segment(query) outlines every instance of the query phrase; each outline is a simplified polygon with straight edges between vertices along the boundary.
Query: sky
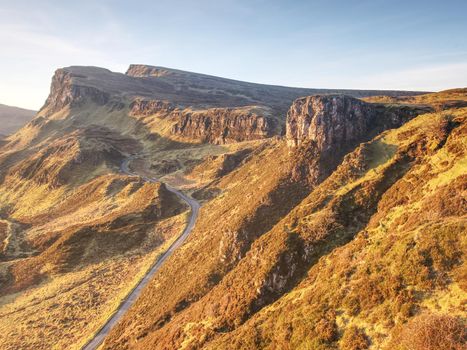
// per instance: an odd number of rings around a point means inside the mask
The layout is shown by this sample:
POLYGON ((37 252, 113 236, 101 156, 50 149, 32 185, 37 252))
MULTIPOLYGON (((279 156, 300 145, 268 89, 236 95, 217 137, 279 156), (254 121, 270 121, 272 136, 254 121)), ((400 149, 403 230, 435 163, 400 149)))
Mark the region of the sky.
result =
POLYGON ((258 0, 155 0, 151 1, 91 0, 70 1, 66 0, 0 0, 0 103, 38 110, 47 98, 52 75, 57 68, 75 65, 89 65, 103 67, 123 73, 132 62, 180 69, 253 82, 291 86, 318 88, 391 89, 433 91, 467 86, 467 0, 310 0, 306 1, 258 0))

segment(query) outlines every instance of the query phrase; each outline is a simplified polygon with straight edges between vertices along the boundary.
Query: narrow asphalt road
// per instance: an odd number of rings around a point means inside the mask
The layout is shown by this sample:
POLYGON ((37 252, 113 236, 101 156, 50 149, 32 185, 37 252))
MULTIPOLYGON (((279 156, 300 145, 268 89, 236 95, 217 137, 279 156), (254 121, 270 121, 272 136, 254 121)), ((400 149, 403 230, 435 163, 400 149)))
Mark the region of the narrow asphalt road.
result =
MULTIPOLYGON (((122 302, 117 310, 109 320, 104 325, 99 331, 81 350, 94 350, 98 348, 110 331, 118 322, 137 299, 141 293, 143 289, 162 266, 168 257, 170 257, 176 249, 182 245, 194 227, 199 211, 200 206, 199 202, 176 189, 166 184, 165 185, 167 190, 173 193, 188 204, 191 209, 191 214, 187 225, 181 235, 176 240, 163 254, 155 263, 152 267, 136 286, 122 302)), ((122 162, 120 171, 128 175, 138 175, 131 172, 129 168, 129 164, 134 157, 129 157, 122 162)), ((142 176, 141 178, 148 182, 157 182, 157 180, 142 176)))

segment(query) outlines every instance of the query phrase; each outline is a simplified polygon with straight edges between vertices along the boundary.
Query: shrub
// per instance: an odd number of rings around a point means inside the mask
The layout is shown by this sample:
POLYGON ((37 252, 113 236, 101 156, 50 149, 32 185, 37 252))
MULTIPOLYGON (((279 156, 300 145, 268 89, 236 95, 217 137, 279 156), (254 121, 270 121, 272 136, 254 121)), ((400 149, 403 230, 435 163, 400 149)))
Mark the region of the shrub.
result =
POLYGON ((346 329, 342 337, 340 344, 342 350, 363 350, 368 349, 370 343, 368 338, 363 330, 358 328, 354 326, 350 326, 350 327, 346 329))
POLYGON ((386 349, 411 350, 465 350, 465 345, 467 342, 467 333, 465 325, 462 321, 454 317, 446 315, 424 314, 414 318, 404 325, 402 329, 396 331, 386 349))
POLYGON ((319 339, 326 342, 331 342, 337 339, 338 333, 337 326, 334 319, 332 319, 322 318, 316 325, 315 327, 315 331, 319 339))

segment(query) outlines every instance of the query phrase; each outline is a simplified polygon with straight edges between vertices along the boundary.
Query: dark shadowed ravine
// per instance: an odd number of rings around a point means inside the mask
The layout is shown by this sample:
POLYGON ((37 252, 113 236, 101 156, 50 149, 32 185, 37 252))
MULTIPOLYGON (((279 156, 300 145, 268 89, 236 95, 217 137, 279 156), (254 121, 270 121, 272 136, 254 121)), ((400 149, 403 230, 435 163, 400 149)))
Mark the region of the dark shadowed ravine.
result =
MULTIPOLYGON (((143 289, 162 266, 168 257, 170 257, 176 249, 182 245, 194 227, 198 214, 200 206, 199 202, 192 198, 184 194, 180 191, 166 184, 165 183, 166 189, 175 194, 190 206, 191 214, 188 222, 182 233, 170 247, 160 256, 152 267, 122 302, 115 313, 111 317, 96 334, 81 350, 93 350, 98 348, 110 331, 120 320, 137 299, 143 289)), ((130 161, 136 157, 129 157, 122 162, 121 167, 121 172, 128 175, 138 175, 131 172, 129 168, 130 161)), ((151 182, 157 182, 157 180, 142 176, 141 176, 144 181, 151 182)))

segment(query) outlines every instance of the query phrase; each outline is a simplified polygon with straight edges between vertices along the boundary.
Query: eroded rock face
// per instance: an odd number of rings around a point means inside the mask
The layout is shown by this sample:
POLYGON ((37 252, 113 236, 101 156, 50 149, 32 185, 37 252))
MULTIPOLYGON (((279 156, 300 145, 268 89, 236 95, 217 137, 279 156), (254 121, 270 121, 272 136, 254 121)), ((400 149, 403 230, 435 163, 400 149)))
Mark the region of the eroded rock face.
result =
POLYGON ((348 144, 361 139, 362 135, 368 132, 369 128, 374 122, 376 114, 373 108, 368 104, 359 100, 343 95, 317 95, 297 99, 292 105, 287 115, 286 136, 288 144, 292 146, 298 146, 307 140, 311 140, 315 142, 319 150, 325 152, 329 152, 333 149, 346 147, 348 144))
POLYGON ((278 122, 268 115, 271 113, 266 109, 258 108, 254 106, 223 108, 194 109, 177 105, 165 100, 154 100, 137 98, 130 105, 130 115, 135 116, 145 116, 157 115, 162 118, 170 120, 173 124, 170 133, 190 142, 205 142, 215 144, 222 144, 268 138, 278 134, 278 122))
POLYGON ((402 106, 395 106, 369 103, 344 95, 313 95, 295 100, 288 112, 286 123, 286 142, 297 155, 297 159, 307 159, 307 162, 297 162, 293 176, 299 178, 307 177, 311 183, 316 185, 326 178, 337 166, 345 155, 359 144, 370 140, 384 130, 399 127, 419 114, 430 112, 430 108, 402 106))
POLYGON ((409 120, 422 113, 430 112, 431 108, 400 106, 392 106, 367 103, 355 98, 344 95, 313 95, 295 100, 288 112, 286 124, 286 138, 289 146, 299 146, 307 142, 315 145, 318 151, 324 154, 333 154, 337 155, 363 142, 367 141, 378 133, 391 128, 399 127, 409 120))
POLYGON ((159 100, 151 100, 137 98, 130 105, 130 115, 137 116, 146 116, 161 112, 170 112, 174 110, 175 106, 171 103, 167 101, 159 100))
POLYGON ((72 107, 78 106, 84 102, 87 99, 99 105, 104 105, 110 101, 110 94, 91 86, 82 86, 74 83, 73 78, 79 78, 80 76, 64 69, 58 69, 53 76, 49 95, 44 106, 42 107, 41 111, 47 108, 48 113, 54 113, 69 105, 72 107))
POLYGON ((172 128, 171 132, 175 135, 177 135, 202 142, 207 142, 217 144, 221 144, 251 140, 261 139, 273 136, 276 129, 276 123, 274 119, 268 117, 248 110, 228 108, 215 108, 197 112, 190 112, 184 111, 179 113, 177 117, 178 121, 172 128))

